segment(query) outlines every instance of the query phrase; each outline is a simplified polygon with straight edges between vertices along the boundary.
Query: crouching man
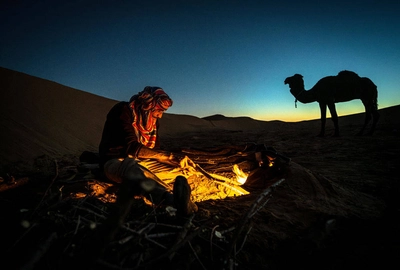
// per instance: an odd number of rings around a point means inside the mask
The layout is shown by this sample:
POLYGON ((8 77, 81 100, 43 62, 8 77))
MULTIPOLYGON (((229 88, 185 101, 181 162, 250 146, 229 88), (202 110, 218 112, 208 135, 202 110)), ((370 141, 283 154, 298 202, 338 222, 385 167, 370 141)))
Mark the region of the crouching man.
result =
POLYGON ((137 163, 137 160, 146 159, 153 159, 159 162, 175 166, 179 166, 181 157, 169 152, 158 150, 160 144, 158 135, 159 121, 163 114, 173 103, 172 99, 166 94, 162 88, 146 86, 141 92, 132 96, 129 102, 122 101, 113 106, 107 115, 99 147, 100 167, 104 172, 105 176, 110 180, 121 184, 120 189, 120 193, 127 197, 141 195, 156 205, 160 204, 174 206, 177 210, 178 215, 185 216, 189 215, 197 211, 197 207, 190 199, 191 190, 186 178, 182 176, 178 176, 175 181, 172 193, 166 185, 153 174, 145 168, 137 163))

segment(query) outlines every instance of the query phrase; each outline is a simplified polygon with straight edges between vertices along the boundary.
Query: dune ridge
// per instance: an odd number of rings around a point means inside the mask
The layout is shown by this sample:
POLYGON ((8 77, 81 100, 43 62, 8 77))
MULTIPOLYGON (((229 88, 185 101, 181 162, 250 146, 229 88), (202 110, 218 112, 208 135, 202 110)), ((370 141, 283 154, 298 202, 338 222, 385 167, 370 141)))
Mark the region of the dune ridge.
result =
MULTIPOLYGON (((64 155, 78 155, 84 151, 97 151, 97 147, 100 140, 104 122, 109 109, 118 101, 106 98, 23 73, 0 67, 0 99, 3 103, 0 107, 0 130, 1 128, 0 160, 1 164, 20 161, 28 162, 42 155, 47 155, 54 159, 64 155)), ((319 124, 318 120, 305 121, 294 123, 275 121, 261 121, 246 117, 226 117, 222 115, 217 115, 201 118, 189 115, 182 115, 165 113, 161 121, 160 135, 164 138, 171 138, 188 134, 192 134, 217 130, 240 131, 262 131, 277 129, 294 124, 299 126, 306 125, 315 126, 319 124)), ((363 118, 362 113, 351 116, 341 117, 341 124, 351 124, 356 120, 360 125, 363 118)), ((398 106, 384 110, 399 110, 398 106)))

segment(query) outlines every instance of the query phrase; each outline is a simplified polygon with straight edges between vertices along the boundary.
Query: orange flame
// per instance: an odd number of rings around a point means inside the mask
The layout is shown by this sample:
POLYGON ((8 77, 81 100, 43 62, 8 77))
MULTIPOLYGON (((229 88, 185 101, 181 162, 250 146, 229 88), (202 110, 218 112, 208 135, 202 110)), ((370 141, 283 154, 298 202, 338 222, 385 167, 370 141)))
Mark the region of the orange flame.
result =
POLYGON ((246 182, 248 175, 249 174, 247 174, 241 170, 237 164, 234 164, 233 169, 233 171, 236 175, 236 181, 241 185, 242 185, 246 182))

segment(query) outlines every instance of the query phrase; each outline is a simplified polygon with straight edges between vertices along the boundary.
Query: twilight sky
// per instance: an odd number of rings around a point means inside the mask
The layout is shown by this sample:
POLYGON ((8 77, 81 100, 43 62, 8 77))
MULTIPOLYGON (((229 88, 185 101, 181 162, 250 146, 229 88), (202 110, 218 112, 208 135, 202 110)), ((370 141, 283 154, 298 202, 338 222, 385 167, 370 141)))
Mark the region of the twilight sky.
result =
MULTIPOLYGON (((288 1, 223 0, 139 1, 77 1, 15 1, 7 0, 0 3, 0 66, 56 82, 74 88, 116 100, 127 100, 148 85, 162 87, 175 102, 168 113, 193 115, 199 117, 221 114, 229 117, 246 116, 261 120, 299 121, 319 118, 319 108, 317 103, 294 105, 294 97, 290 94, 288 85, 284 85, 285 78, 298 73, 303 75, 306 89, 310 88, 322 77, 333 75, 345 69, 354 71, 363 77, 369 77, 378 87, 378 100, 379 108, 400 104, 400 0, 390 0, 288 1)), ((360 100, 337 105, 338 114, 343 115, 364 111, 360 100)))

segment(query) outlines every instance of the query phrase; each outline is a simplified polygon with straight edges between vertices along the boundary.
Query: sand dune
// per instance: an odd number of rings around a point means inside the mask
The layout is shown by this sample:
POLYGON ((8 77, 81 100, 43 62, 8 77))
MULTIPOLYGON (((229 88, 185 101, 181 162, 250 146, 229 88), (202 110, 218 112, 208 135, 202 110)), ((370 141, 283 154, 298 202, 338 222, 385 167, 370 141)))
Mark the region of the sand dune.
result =
POLYGON ((2 131, 0 150, 0 162, 23 160, 28 160, 44 154, 56 157, 62 154, 75 154, 85 149, 94 149, 99 142, 105 114, 115 101, 64 86, 57 83, 2 68, 0 72, 0 97, 2 101, 0 127, 2 131))
MULTIPOLYGON (((46 155, 55 158, 65 155, 78 155, 84 150, 96 151, 100 138, 107 111, 118 101, 109 99, 65 86, 54 82, 0 67, 0 100, 2 101, 0 109, 0 125, 1 133, 0 156, 0 163, 21 161, 28 162, 41 155, 46 155)), ((162 119, 160 133, 164 139, 188 134, 206 132, 217 130, 244 131, 253 130, 278 130, 285 126, 290 126, 294 124, 277 121, 260 121, 245 117, 228 117, 217 115, 203 118, 187 115, 179 115, 166 113, 162 119)), ((361 124, 363 115, 357 115, 350 117, 344 117, 340 120, 342 125, 361 124)), ((318 121, 298 122, 299 126, 306 125, 317 127, 318 121)), ((396 110, 396 114, 399 108, 392 108, 391 111, 396 110)), ((380 121, 385 121, 385 117, 380 121)))

